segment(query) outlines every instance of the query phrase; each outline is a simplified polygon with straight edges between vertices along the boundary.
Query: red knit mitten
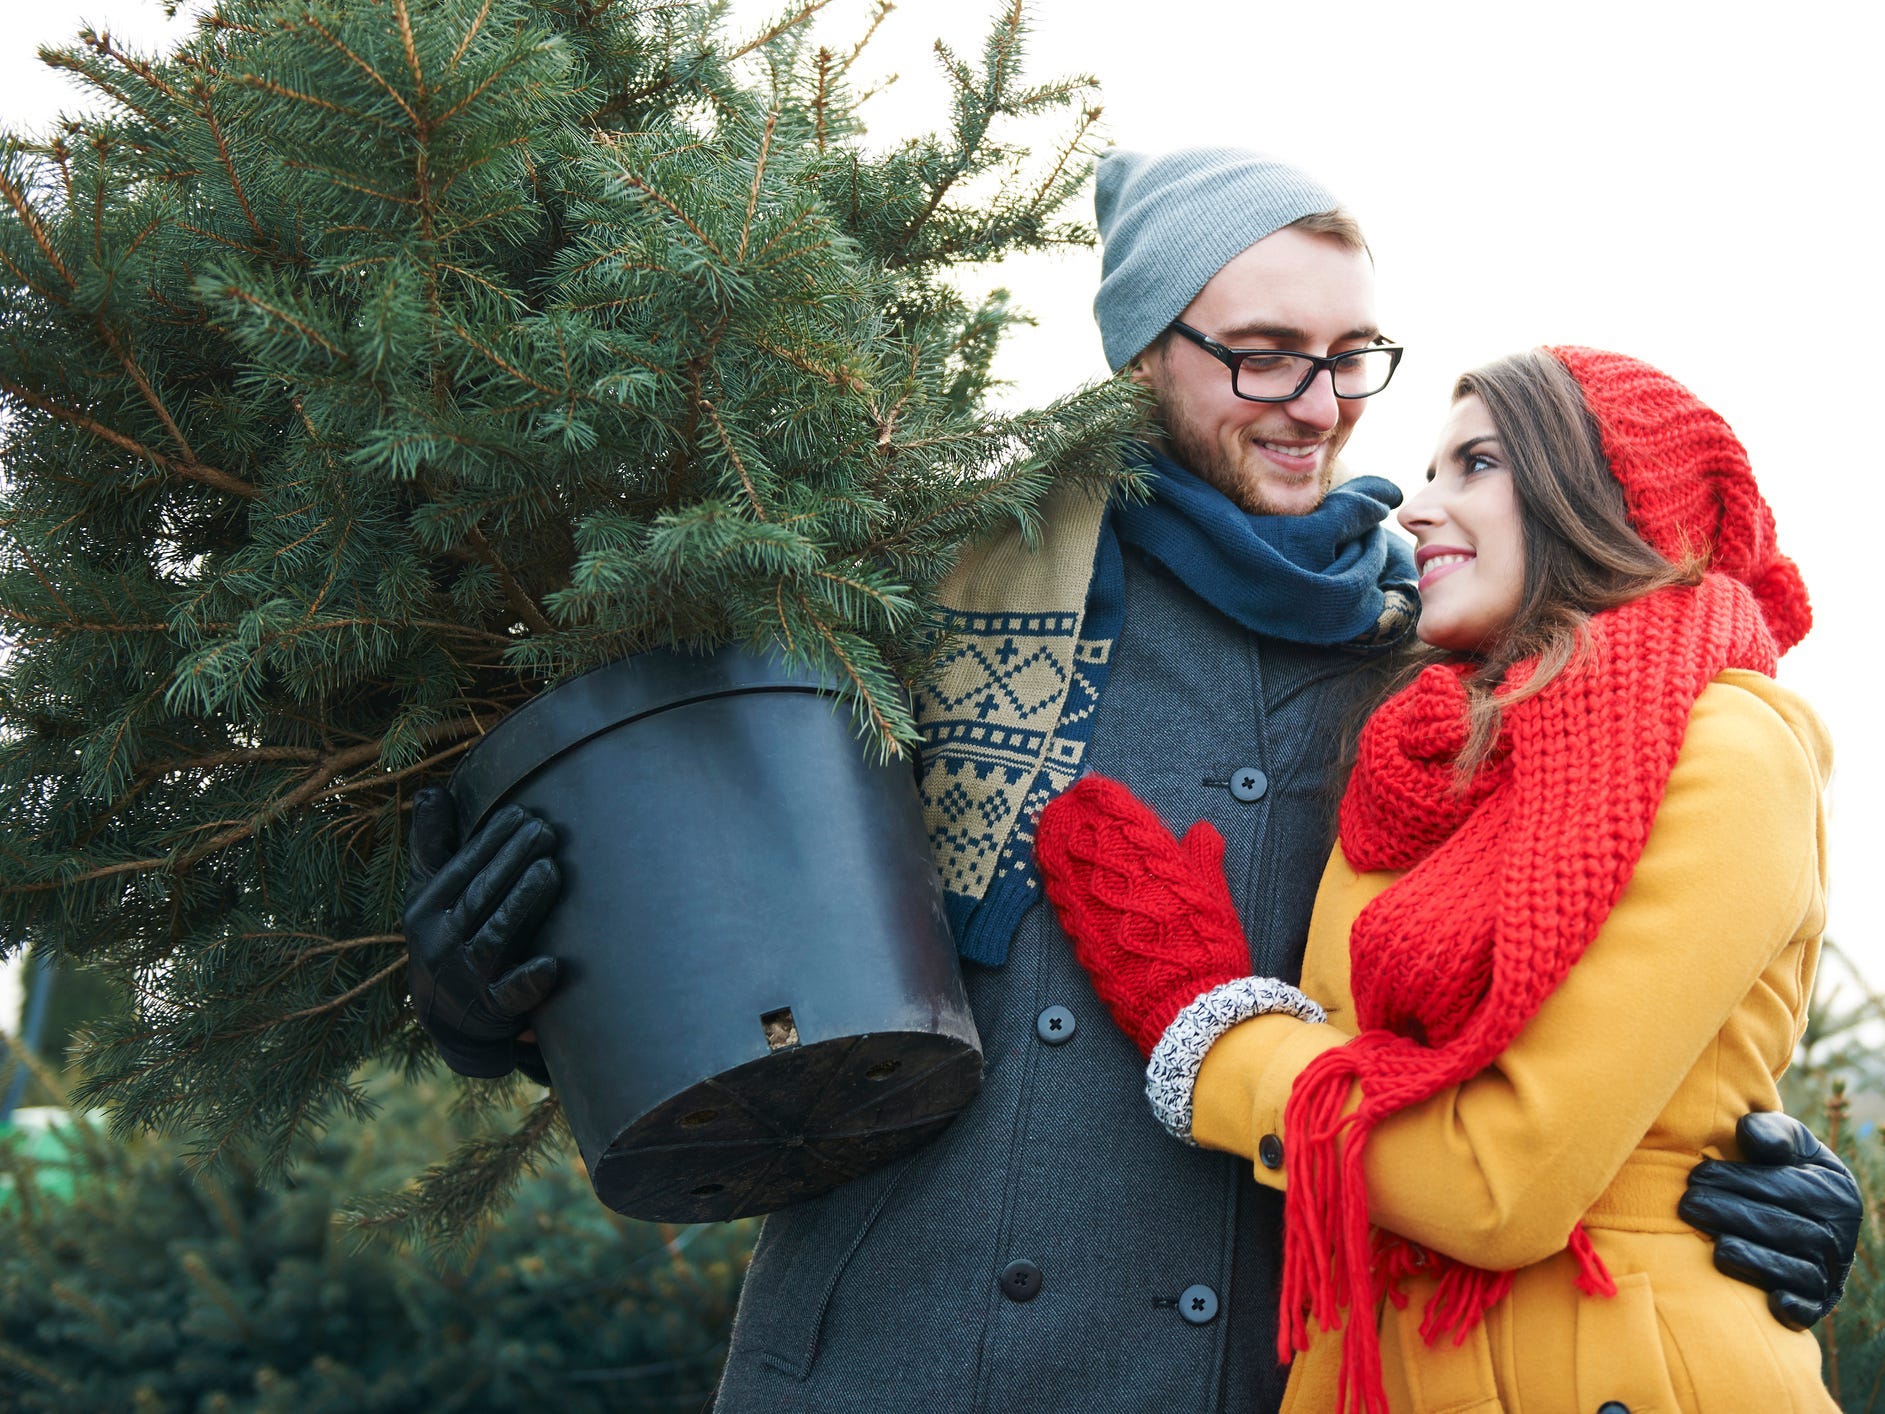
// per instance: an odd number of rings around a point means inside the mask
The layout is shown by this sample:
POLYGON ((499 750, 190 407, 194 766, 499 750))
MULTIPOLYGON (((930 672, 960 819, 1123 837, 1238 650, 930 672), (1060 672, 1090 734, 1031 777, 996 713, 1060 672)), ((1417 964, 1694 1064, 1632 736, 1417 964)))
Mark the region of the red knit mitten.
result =
POLYGON ((1154 813, 1119 782, 1089 774, 1049 804, 1040 817, 1035 853, 1048 896, 1099 996, 1121 1028, 1148 1057, 1177 1014, 1207 990, 1250 974, 1249 949, 1222 873, 1223 839, 1209 823, 1197 822, 1179 843, 1154 813))

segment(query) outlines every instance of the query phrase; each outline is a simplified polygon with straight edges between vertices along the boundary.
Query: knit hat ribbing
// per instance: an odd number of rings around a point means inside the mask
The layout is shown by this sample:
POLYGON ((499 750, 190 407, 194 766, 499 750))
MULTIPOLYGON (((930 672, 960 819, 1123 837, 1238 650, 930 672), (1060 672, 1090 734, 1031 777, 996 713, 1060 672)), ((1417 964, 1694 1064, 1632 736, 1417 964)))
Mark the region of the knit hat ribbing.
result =
POLYGON ((1599 425, 1608 466, 1623 488, 1630 522, 1657 551, 1674 561, 1694 553, 1705 557, 1707 568, 1739 580, 1751 588, 1782 654, 1803 638, 1813 622, 1806 589, 1796 565, 1777 549, 1774 516, 1755 482, 1746 450, 1725 421, 1683 385, 1651 365, 1625 355, 1582 347, 1560 346, 1545 349, 1573 376, 1599 425))
POLYGON ((1195 148, 1150 155, 1112 148, 1101 155, 1097 175, 1096 218, 1104 248, 1101 286, 1093 304, 1110 368, 1121 369, 1151 343, 1229 261, 1259 241, 1304 216, 1336 210, 1336 197, 1298 168, 1253 152, 1222 148, 1195 148))

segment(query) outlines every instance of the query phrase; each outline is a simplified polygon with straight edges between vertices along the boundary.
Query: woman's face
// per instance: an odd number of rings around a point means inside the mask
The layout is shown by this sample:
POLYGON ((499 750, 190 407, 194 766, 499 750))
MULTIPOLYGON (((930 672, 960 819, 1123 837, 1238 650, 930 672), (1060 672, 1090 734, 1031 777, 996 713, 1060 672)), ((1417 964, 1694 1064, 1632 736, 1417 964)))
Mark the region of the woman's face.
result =
POLYGON ((1513 624, 1522 600, 1524 557, 1520 508, 1505 451, 1482 401, 1475 394, 1458 399, 1443 427, 1425 488, 1400 509, 1398 521, 1414 537, 1422 607, 1417 632, 1421 641, 1450 652, 1477 652, 1513 624))

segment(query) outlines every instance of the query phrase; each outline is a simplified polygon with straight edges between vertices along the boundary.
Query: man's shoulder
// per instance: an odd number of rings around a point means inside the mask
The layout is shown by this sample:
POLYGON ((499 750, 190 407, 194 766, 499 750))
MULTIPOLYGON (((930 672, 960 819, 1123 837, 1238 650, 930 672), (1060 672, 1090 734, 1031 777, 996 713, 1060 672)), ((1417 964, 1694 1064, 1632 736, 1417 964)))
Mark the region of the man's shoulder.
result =
POLYGON ((966 547, 953 570, 938 587, 937 598, 946 611, 963 614, 1078 612, 1085 601, 1109 495, 1106 485, 1081 479, 1065 479, 1054 484, 1044 496, 1031 523, 1013 522, 966 547))

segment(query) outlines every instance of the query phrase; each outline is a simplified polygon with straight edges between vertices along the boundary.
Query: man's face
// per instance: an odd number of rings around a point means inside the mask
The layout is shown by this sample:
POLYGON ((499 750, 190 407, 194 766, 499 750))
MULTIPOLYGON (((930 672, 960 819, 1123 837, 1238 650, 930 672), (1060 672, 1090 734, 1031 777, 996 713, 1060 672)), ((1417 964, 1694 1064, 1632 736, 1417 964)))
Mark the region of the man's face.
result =
MULTIPOLYGON (((1136 372, 1156 393, 1159 417, 1175 459, 1251 513, 1296 515, 1314 511, 1331 485, 1336 459, 1367 401, 1336 399, 1329 373, 1321 371, 1300 396, 1284 403, 1258 403, 1235 396, 1229 368, 1189 340, 1171 337, 1159 351, 1142 359, 1136 372)), ((1218 272, 1179 317, 1194 328, 1235 349, 1269 348, 1324 356, 1365 346, 1377 336, 1372 268, 1366 253, 1347 249, 1331 238, 1285 227, 1243 252, 1218 272)))

